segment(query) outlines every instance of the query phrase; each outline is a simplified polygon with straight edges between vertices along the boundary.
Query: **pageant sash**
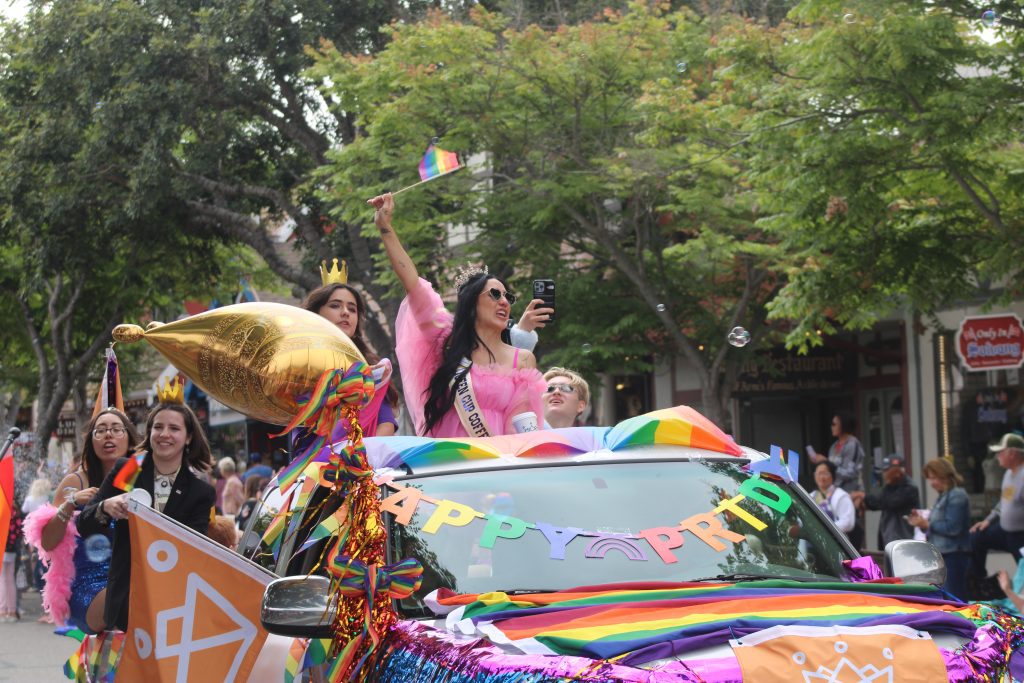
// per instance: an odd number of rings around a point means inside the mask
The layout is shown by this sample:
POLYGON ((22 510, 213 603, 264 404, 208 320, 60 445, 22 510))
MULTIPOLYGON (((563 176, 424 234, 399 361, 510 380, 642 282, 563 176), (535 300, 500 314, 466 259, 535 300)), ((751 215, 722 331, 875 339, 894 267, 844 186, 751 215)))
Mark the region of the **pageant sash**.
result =
POLYGON ((471 437, 490 437, 492 433, 487 424, 474 392, 469 369, 472 363, 468 358, 463 358, 460 362, 461 378, 451 380, 455 387, 455 397, 454 404, 463 427, 471 437))

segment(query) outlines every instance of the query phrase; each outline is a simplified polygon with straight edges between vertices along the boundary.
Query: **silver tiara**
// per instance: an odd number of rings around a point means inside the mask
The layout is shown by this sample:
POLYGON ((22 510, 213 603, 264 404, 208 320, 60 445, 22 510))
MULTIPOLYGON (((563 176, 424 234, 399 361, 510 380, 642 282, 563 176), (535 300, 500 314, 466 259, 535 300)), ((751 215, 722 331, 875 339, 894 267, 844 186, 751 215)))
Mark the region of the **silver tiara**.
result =
POLYGON ((488 268, 485 264, 482 268, 470 264, 466 264, 458 269, 454 282, 457 292, 472 278, 478 275, 488 275, 488 268))

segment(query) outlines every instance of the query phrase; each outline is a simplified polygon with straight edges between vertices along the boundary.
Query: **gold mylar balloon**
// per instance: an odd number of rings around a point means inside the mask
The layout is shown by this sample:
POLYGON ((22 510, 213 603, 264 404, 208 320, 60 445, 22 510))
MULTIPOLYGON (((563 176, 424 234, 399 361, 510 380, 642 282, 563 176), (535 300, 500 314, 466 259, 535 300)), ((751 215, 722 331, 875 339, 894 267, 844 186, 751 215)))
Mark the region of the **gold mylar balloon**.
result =
POLYGON ((295 399, 311 393, 324 370, 347 370, 353 362, 365 359, 351 340, 333 324, 315 313, 284 304, 252 302, 227 306, 167 324, 150 323, 146 330, 136 325, 121 324, 112 331, 116 341, 129 343, 145 339, 204 391, 218 401, 254 419, 286 426, 299 409, 295 399))

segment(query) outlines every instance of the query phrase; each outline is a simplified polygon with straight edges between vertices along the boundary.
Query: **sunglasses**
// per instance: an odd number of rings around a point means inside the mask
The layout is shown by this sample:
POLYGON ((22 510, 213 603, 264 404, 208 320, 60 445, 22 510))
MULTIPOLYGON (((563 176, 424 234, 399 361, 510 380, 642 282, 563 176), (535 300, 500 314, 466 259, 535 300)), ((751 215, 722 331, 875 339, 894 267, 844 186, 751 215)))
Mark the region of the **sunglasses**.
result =
POLYGON ((572 385, 566 384, 549 384, 546 388, 546 393, 552 393, 557 390, 563 393, 575 393, 575 389, 572 385))
POLYGON ((515 304, 517 297, 513 294, 507 291, 503 292, 496 288, 491 288, 487 290, 487 292, 493 300, 497 302, 504 296, 510 306, 515 304))

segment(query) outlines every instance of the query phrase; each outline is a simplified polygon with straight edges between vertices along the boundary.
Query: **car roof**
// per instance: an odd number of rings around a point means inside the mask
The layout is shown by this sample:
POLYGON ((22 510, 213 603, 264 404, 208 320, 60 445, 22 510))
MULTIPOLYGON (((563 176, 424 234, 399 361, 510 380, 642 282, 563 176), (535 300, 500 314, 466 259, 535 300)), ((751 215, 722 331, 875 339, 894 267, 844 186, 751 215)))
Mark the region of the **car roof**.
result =
POLYGON ((756 461, 767 459, 767 455, 753 449, 741 447, 709 420, 687 406, 677 406, 628 419, 613 427, 582 427, 542 430, 515 435, 480 438, 452 438, 442 439, 409 436, 371 437, 364 439, 368 461, 375 470, 391 468, 418 474, 471 470, 622 460, 738 459, 756 461))

